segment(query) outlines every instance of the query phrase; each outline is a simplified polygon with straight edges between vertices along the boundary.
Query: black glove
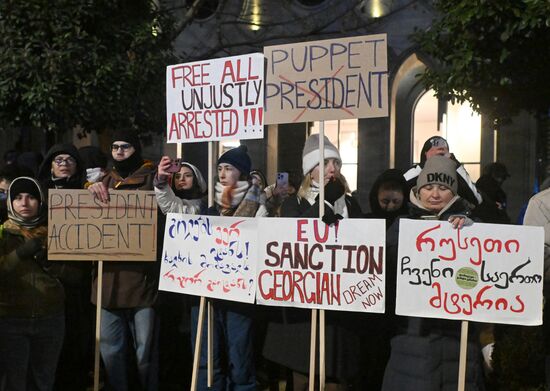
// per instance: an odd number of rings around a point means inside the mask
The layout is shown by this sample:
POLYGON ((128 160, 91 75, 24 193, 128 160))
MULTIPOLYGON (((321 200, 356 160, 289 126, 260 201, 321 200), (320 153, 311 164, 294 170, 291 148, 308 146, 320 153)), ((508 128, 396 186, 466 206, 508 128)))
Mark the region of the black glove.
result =
POLYGON ((343 216, 339 214, 335 214, 330 208, 327 208, 326 213, 322 216, 322 220, 325 224, 330 225, 337 223, 337 221, 343 219, 343 216))
POLYGON ((21 246, 16 249, 16 253, 19 258, 28 258, 33 256, 37 253, 42 250, 42 240, 38 238, 34 238, 26 241, 21 246))
POLYGON ((325 196, 325 200, 329 202, 331 205, 345 193, 345 188, 343 183, 338 179, 333 179, 326 184, 324 188, 325 196))

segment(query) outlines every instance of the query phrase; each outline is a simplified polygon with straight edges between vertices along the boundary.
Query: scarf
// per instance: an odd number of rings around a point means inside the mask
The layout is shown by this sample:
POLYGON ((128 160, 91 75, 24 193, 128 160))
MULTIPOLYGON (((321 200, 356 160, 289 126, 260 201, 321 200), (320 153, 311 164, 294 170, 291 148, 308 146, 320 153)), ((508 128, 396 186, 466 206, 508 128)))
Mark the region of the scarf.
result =
POLYGON ((48 232, 48 228, 46 225, 42 225, 34 227, 24 227, 12 219, 8 219, 3 225, 3 228, 12 232, 13 233, 18 234, 28 239, 32 239, 37 238, 46 239, 48 232))
POLYGON ((126 178, 132 173, 138 169, 142 166, 144 162, 140 154, 136 151, 130 156, 126 159, 122 161, 118 161, 114 160, 113 165, 117 172, 122 178, 126 178))
POLYGON ((238 181, 235 187, 223 186, 220 182, 216 182, 215 189, 215 201, 219 208, 222 215, 232 215, 242 200, 243 200, 249 185, 248 181, 238 181))

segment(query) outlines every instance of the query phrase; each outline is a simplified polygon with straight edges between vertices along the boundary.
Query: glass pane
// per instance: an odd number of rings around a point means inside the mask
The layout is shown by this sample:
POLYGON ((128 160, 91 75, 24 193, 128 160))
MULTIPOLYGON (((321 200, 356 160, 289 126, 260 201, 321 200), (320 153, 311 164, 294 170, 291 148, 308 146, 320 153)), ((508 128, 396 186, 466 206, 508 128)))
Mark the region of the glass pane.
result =
POLYGON ((438 102, 431 89, 421 97, 416 105, 414 114, 413 159, 414 163, 420 162, 420 154, 423 144, 428 138, 436 135, 446 138, 449 144, 450 152, 454 154, 459 161, 463 163, 480 163, 481 126, 481 116, 474 112, 470 107, 468 103, 460 104, 448 104, 447 113, 443 115, 443 119, 440 127, 440 131, 437 131, 437 120, 438 102))
POLYGON ((461 105, 448 105, 446 118, 447 138, 451 153, 452 151, 460 162, 468 162, 475 163, 480 162, 480 146, 481 124, 481 116, 473 111, 469 106, 470 105, 466 103, 461 105))
POLYGON ((357 164, 344 164, 341 171, 347 181, 351 191, 352 191, 356 190, 357 186, 357 164))
POLYGON ((468 173, 471 179, 474 183, 479 179, 480 175, 480 164, 464 164, 464 167, 468 173))
POLYGON ((420 152, 425 141, 432 136, 439 135, 443 137, 446 136, 439 131, 437 131, 437 119, 438 103, 437 99, 433 94, 433 90, 430 90, 420 98, 416 105, 413 118, 414 122, 413 129, 413 162, 416 163, 420 162, 420 152))

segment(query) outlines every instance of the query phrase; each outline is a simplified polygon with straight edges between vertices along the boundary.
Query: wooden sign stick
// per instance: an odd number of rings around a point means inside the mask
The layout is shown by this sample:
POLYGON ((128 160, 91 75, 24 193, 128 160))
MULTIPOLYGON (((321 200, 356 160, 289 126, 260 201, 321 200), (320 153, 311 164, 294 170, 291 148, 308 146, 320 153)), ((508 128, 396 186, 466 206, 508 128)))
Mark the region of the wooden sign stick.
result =
POLYGON ((103 265, 103 261, 99 260, 98 263, 97 288, 96 297, 96 329, 95 342, 94 365, 94 391, 98 391, 99 389, 100 360, 100 351, 101 329, 101 319, 102 297, 102 281, 103 265))
MULTIPOLYGON (((320 148, 319 160, 319 219, 325 214, 325 207, 324 200, 325 202, 324 185, 324 149, 325 139, 324 141, 325 133, 325 121, 320 121, 319 136, 319 150, 320 148)), ((325 340, 325 310, 321 309, 319 317, 319 371, 320 369, 319 378, 319 387, 321 391, 325 391, 325 381, 326 377, 325 366, 325 347, 326 349, 325 340)))
POLYGON ((459 368, 458 391, 465 391, 465 379, 466 371, 467 353, 468 331, 468 321, 463 320, 461 323, 461 332, 460 345, 459 368))
POLYGON ((206 300, 206 298, 201 296, 200 301, 198 318, 197 327, 197 332, 195 340, 195 349, 194 354, 192 375, 191 384, 191 391, 197 391, 197 385, 198 371, 200 363, 200 358, 202 338, 202 331, 204 320, 204 311, 206 300))
MULTIPOLYGON (((208 300, 207 311, 208 309, 207 320, 207 386, 212 388, 214 374, 213 376, 213 335, 214 313, 212 300, 208 300)), ((209 180, 208 193, 208 205, 210 209, 214 204, 214 172, 213 168, 214 160, 214 144, 210 141, 208 144, 208 176, 209 180)))

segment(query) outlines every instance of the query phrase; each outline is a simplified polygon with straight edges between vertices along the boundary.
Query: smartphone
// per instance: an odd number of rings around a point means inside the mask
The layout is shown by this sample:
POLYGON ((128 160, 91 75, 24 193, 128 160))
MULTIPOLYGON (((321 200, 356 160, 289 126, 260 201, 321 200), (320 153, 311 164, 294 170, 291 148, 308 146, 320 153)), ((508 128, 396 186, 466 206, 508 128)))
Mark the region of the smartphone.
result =
POLYGON ((288 187, 288 172, 279 172, 277 173, 276 186, 279 187, 288 187))
POLYGON ((181 159, 175 159, 173 160, 172 160, 171 164, 166 171, 170 173, 176 173, 180 171, 181 167, 181 159))

